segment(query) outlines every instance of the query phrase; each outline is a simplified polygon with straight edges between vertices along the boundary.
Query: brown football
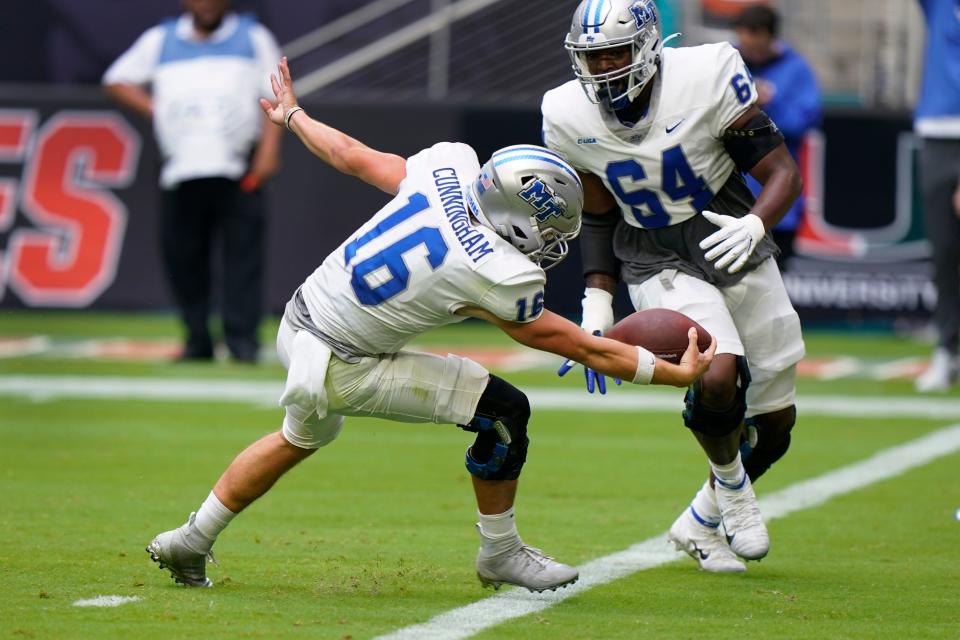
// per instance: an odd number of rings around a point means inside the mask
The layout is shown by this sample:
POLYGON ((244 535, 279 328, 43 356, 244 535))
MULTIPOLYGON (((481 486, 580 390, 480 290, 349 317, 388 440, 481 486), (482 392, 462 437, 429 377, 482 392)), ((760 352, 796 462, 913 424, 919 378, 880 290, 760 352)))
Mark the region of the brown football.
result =
POLYGON ((679 362, 688 345, 687 331, 691 326, 696 328, 698 333, 698 348, 702 353, 710 346, 711 336, 705 329, 684 314, 666 308, 652 308, 631 314, 615 324, 604 336, 626 343, 644 347, 665 361, 675 363, 679 362))

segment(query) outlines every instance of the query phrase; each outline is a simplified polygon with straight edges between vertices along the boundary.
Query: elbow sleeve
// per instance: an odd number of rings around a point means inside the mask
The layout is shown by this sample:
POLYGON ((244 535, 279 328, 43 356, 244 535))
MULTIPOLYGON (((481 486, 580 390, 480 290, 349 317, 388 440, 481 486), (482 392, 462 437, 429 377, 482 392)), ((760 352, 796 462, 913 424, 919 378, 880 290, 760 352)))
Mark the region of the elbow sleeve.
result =
POLYGON ((619 209, 613 209, 605 214, 598 215, 583 213, 580 241, 583 270, 584 276, 594 273, 604 273, 619 280, 620 263, 615 257, 613 249, 613 239, 615 230, 620 217, 619 209))

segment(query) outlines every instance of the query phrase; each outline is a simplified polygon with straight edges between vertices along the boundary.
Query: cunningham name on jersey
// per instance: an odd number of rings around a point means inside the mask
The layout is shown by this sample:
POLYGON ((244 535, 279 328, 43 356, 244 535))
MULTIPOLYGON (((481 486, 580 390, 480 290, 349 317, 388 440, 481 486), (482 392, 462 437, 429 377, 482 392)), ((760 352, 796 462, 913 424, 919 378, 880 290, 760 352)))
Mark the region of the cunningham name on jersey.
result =
POLYGON ((288 304, 288 312, 298 313, 298 321, 332 347, 342 357, 368 356, 396 352, 414 337, 430 329, 466 319, 455 312, 465 306, 481 308, 504 320, 526 322, 538 318, 543 308, 544 271, 496 233, 471 219, 464 198, 469 185, 481 173, 475 150, 464 144, 440 143, 407 159, 407 174, 396 196, 326 259, 300 288, 305 313, 288 304))
POLYGON ((626 222, 639 228, 658 228, 680 223, 704 210, 735 169, 734 162, 724 150, 722 140, 723 132, 757 100, 757 93, 739 53, 727 43, 663 49, 659 70, 654 77, 651 101, 647 114, 633 127, 624 126, 607 110, 590 102, 576 79, 547 92, 542 103, 544 143, 549 147, 561 153, 578 169, 599 176, 616 199, 626 222))

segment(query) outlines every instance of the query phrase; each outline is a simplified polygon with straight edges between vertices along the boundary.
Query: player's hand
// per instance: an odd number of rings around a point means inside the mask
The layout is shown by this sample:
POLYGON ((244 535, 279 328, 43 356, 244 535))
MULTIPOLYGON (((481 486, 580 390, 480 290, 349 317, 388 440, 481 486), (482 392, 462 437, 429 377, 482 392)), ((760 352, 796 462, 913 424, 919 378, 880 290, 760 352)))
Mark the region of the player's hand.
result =
MULTIPOLYGON (((582 317, 581 328, 592 335, 601 336, 613 326, 612 294, 602 289, 587 287, 582 302, 583 313, 582 317)), ((606 394, 606 380, 604 374, 599 374, 590 368, 584 367, 586 387, 589 393, 594 393, 595 389, 599 390, 600 394, 606 394)), ((566 360, 557 371, 558 375, 562 377, 578 364, 572 360, 566 360)), ((616 384, 621 384, 621 380, 615 379, 616 384)))
POLYGON ((699 245, 701 249, 706 251, 705 258, 714 263, 714 267, 719 270, 726 267, 729 274, 736 273, 743 267, 766 233, 762 220, 754 214, 748 214, 739 218, 703 210, 702 215, 713 224, 721 228, 703 240, 699 245))
POLYGON ((717 346, 716 338, 712 336, 711 343, 707 350, 701 353, 698 348, 698 333, 695 327, 691 327, 688 332, 689 344, 678 365, 680 379, 676 386, 686 387, 690 385, 708 370, 714 357, 717 346))
POLYGON ((286 126, 286 116, 293 108, 298 106, 294 91, 287 58, 283 56, 278 66, 278 75, 271 74, 271 85, 277 101, 273 102, 260 98, 260 104, 262 109, 271 122, 279 126, 286 126))

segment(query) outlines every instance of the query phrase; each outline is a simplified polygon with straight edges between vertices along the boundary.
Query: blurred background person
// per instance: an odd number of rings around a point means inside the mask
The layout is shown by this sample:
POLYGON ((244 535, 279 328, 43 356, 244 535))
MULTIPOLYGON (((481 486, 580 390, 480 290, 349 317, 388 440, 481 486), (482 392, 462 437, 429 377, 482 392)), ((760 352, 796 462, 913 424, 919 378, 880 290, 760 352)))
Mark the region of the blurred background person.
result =
POLYGON ((930 366, 916 381, 917 390, 923 392, 945 390, 956 380, 958 347, 960 340, 960 217, 960 109, 960 2, 956 0, 918 0, 923 11, 927 28, 927 36, 921 92, 914 119, 914 130, 921 139, 920 154, 920 175, 925 227, 933 252, 933 279, 937 289, 937 300, 934 316, 937 333, 937 344, 930 366))
POLYGON ((266 126, 257 99, 270 96, 269 75, 280 59, 280 50, 270 32, 250 15, 231 12, 229 0, 183 0, 185 13, 148 30, 108 68, 102 80, 108 94, 120 104, 151 120, 163 160, 160 182, 162 190, 161 243, 167 275, 186 330, 186 338, 180 360, 211 360, 214 344, 207 321, 212 307, 212 256, 215 239, 219 241, 223 256, 220 304, 225 341, 232 357, 239 362, 255 362, 259 351, 257 332, 262 313, 262 281, 265 215, 261 187, 279 168, 280 130, 266 126))
MULTIPOLYGON (((766 112, 783 133, 788 150, 798 164, 801 145, 806 134, 821 124, 821 97, 814 70, 808 61, 788 45, 779 39, 780 15, 768 5, 754 5, 746 8, 734 20, 735 32, 739 51, 754 79, 758 94, 758 106, 766 112)), ((781 250, 780 265, 782 271, 793 254, 793 244, 805 207, 804 198, 802 194, 773 230, 774 238, 781 250)), ((748 175, 746 181, 756 197, 760 192, 762 185, 748 175)))

